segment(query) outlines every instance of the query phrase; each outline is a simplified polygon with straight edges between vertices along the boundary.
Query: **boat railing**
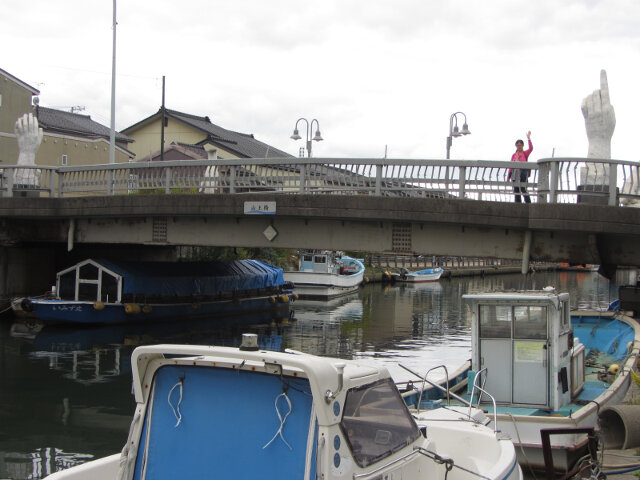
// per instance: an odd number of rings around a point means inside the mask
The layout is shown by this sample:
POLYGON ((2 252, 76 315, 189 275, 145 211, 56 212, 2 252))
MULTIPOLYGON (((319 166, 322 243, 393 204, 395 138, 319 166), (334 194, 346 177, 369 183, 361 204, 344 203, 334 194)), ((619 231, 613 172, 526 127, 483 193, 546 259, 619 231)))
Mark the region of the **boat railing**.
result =
POLYGON ((484 368, 478 371, 473 379, 473 386, 471 389, 471 397, 469 403, 469 411, 468 416, 471 417, 471 409, 474 408, 473 400, 476 394, 478 395, 478 402, 475 407, 476 408, 480 408, 480 403, 482 399, 482 395, 487 395, 493 404, 493 431, 498 432, 498 408, 495 397, 488 392, 484 388, 487 383, 487 369, 484 368), (482 386, 478 385, 479 381, 482 381, 482 386), (477 379, 481 378, 481 380, 477 379))
MULTIPOLYGON (((431 381, 427 377, 430 371, 444 366, 438 366, 431 369, 423 376, 414 371, 405 365, 400 364, 398 365, 414 375, 423 380, 423 388, 421 389, 418 406, 417 408, 419 413, 420 408, 420 404, 424 390, 424 384, 427 383, 433 387, 438 389, 446 393, 448 399, 453 398, 462 403, 468 406, 470 405, 468 401, 462 397, 450 391, 449 386, 450 379, 449 379, 447 374, 446 383, 446 387, 431 381)), ((447 371, 445 366, 445 373, 447 371)))
POLYGON ((482 394, 484 388, 486 384, 488 373, 486 368, 480 370, 475 374, 472 387, 470 399, 470 406, 473 404, 475 396, 475 391, 477 387, 481 391, 478 395, 478 401, 476 407, 479 408, 482 398, 482 394), (481 388, 478 384, 478 378, 482 379, 482 385, 481 388))
POLYGON ((441 368, 445 370, 446 387, 447 405, 450 406, 450 397, 449 382, 449 378, 448 371, 445 365, 442 364, 431 368, 425 373, 421 390, 418 402, 418 412, 419 412, 422 399, 422 395, 423 395, 428 375, 433 371, 441 368))

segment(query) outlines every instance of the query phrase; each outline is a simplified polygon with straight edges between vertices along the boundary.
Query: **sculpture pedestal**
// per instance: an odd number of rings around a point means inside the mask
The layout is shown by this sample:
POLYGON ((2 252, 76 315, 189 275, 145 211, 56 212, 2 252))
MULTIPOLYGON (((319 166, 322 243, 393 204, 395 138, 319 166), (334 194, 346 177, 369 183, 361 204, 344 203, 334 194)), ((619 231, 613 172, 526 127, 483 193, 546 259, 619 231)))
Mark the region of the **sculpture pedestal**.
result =
POLYGON ((33 185, 13 185, 13 191, 12 196, 15 197, 30 197, 28 198, 40 197, 40 190, 35 189, 33 185))
MULTIPOLYGON (((583 194, 578 194, 577 203, 597 205, 603 205, 605 206, 609 204, 609 185, 578 185, 576 189, 580 192, 586 192, 583 194)), ((616 187, 616 199, 620 190, 616 187)))

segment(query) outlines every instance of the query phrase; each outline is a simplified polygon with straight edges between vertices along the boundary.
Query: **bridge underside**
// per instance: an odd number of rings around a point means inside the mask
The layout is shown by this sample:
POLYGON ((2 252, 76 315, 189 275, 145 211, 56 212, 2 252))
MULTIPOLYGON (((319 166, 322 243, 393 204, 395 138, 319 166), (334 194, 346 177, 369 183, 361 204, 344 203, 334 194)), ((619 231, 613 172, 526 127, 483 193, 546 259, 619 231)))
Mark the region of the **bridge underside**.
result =
POLYGON ((0 243, 12 245, 28 242, 65 243, 69 251, 81 244, 170 246, 185 245, 323 249, 369 252, 387 252, 522 259, 524 268, 529 260, 586 264, 640 266, 640 251, 636 247, 640 238, 640 209, 579 204, 512 204, 463 200, 395 198, 390 197, 262 194, 220 195, 165 195, 68 198, 4 199, 0 205, 0 218, 3 226, 0 243), (274 215, 245 214, 246 203, 269 205, 274 215))

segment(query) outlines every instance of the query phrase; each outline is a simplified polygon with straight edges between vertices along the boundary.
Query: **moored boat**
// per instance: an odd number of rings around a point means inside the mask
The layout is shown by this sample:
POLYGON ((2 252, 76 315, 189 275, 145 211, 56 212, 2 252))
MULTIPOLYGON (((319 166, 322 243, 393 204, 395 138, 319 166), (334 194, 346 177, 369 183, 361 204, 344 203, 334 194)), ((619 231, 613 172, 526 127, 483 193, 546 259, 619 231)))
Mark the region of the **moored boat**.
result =
MULTIPOLYGON (((471 318, 472 334, 472 359, 448 380, 452 391, 458 394, 453 404, 467 402, 484 408, 490 425, 497 423, 501 431, 509 435, 517 448, 520 465, 538 469, 546 469, 541 432, 550 429, 598 429, 598 413, 621 402, 629 388, 631 375, 640 351, 640 328, 635 320, 616 312, 570 311, 569 295, 548 287, 541 291, 495 292, 463 295, 471 318)), ((550 456, 555 470, 567 473, 588 451, 588 435, 578 431, 550 437, 550 456)), ((404 394, 408 403, 413 404, 419 398, 431 405, 439 405, 444 396, 438 388, 419 388, 404 394)))
POLYGON ((434 282, 440 279, 445 270, 439 267, 435 267, 414 271, 410 271, 403 267, 402 272, 393 274, 393 280, 400 282, 415 283, 434 282))
POLYGON ((298 264, 298 271, 284 271, 284 280, 293 283, 297 294, 303 299, 309 299, 326 300, 357 291, 364 278, 365 266, 360 260, 334 252, 325 251, 317 253, 305 252, 300 254, 298 264))
POLYGON ((295 296, 290 285, 284 281, 282 269, 256 260, 243 260, 220 262, 138 262, 97 259, 87 259, 57 273, 53 297, 36 297, 23 299, 18 303, 21 309, 33 314, 44 323, 94 324, 98 325, 149 321, 176 318, 230 315, 255 311, 287 309, 295 296))
POLYGON ((96 480, 142 478, 164 479, 216 477, 246 479, 262 478, 317 479, 331 480, 344 479, 395 478, 469 480, 520 480, 522 476, 513 445, 493 430, 454 410, 427 412, 414 420, 385 367, 360 364, 356 361, 314 356, 292 351, 278 352, 259 350, 256 335, 246 335, 241 348, 179 345, 158 345, 138 347, 132 354, 133 385, 136 407, 129 434, 122 452, 58 472, 46 477, 52 480, 91 478, 96 480))

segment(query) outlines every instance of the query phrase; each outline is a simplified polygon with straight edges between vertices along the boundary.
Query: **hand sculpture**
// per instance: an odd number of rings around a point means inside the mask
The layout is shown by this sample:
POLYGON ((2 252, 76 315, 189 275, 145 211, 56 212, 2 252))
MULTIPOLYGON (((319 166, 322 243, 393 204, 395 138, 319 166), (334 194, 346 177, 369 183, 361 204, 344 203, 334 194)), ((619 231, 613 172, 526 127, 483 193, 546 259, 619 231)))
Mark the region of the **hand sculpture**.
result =
MULTIPOLYGON (((38 125, 38 120, 32 113, 28 113, 19 118, 15 123, 14 130, 17 139, 19 150, 17 165, 31 166, 35 166, 35 155, 42 141, 43 135, 43 130, 38 125)), ((38 183, 37 172, 35 169, 16 169, 14 180, 14 184, 31 185, 35 185, 38 183)))
MULTIPOLYGON (((584 118, 589 143, 588 158, 611 159, 611 139, 614 132, 616 122, 614 109, 610 102, 609 92, 606 71, 601 69, 600 76, 600 88, 584 98, 581 107, 584 118)), ((588 163, 581 171, 581 184, 609 184, 609 168, 600 164, 588 163)))
POLYGON ((585 97, 582 103, 582 112, 584 117, 589 145, 588 158, 592 158, 611 159, 611 139, 614 132, 616 122, 614 109, 610 102, 609 92, 606 71, 601 69, 600 78, 600 89, 585 97))

